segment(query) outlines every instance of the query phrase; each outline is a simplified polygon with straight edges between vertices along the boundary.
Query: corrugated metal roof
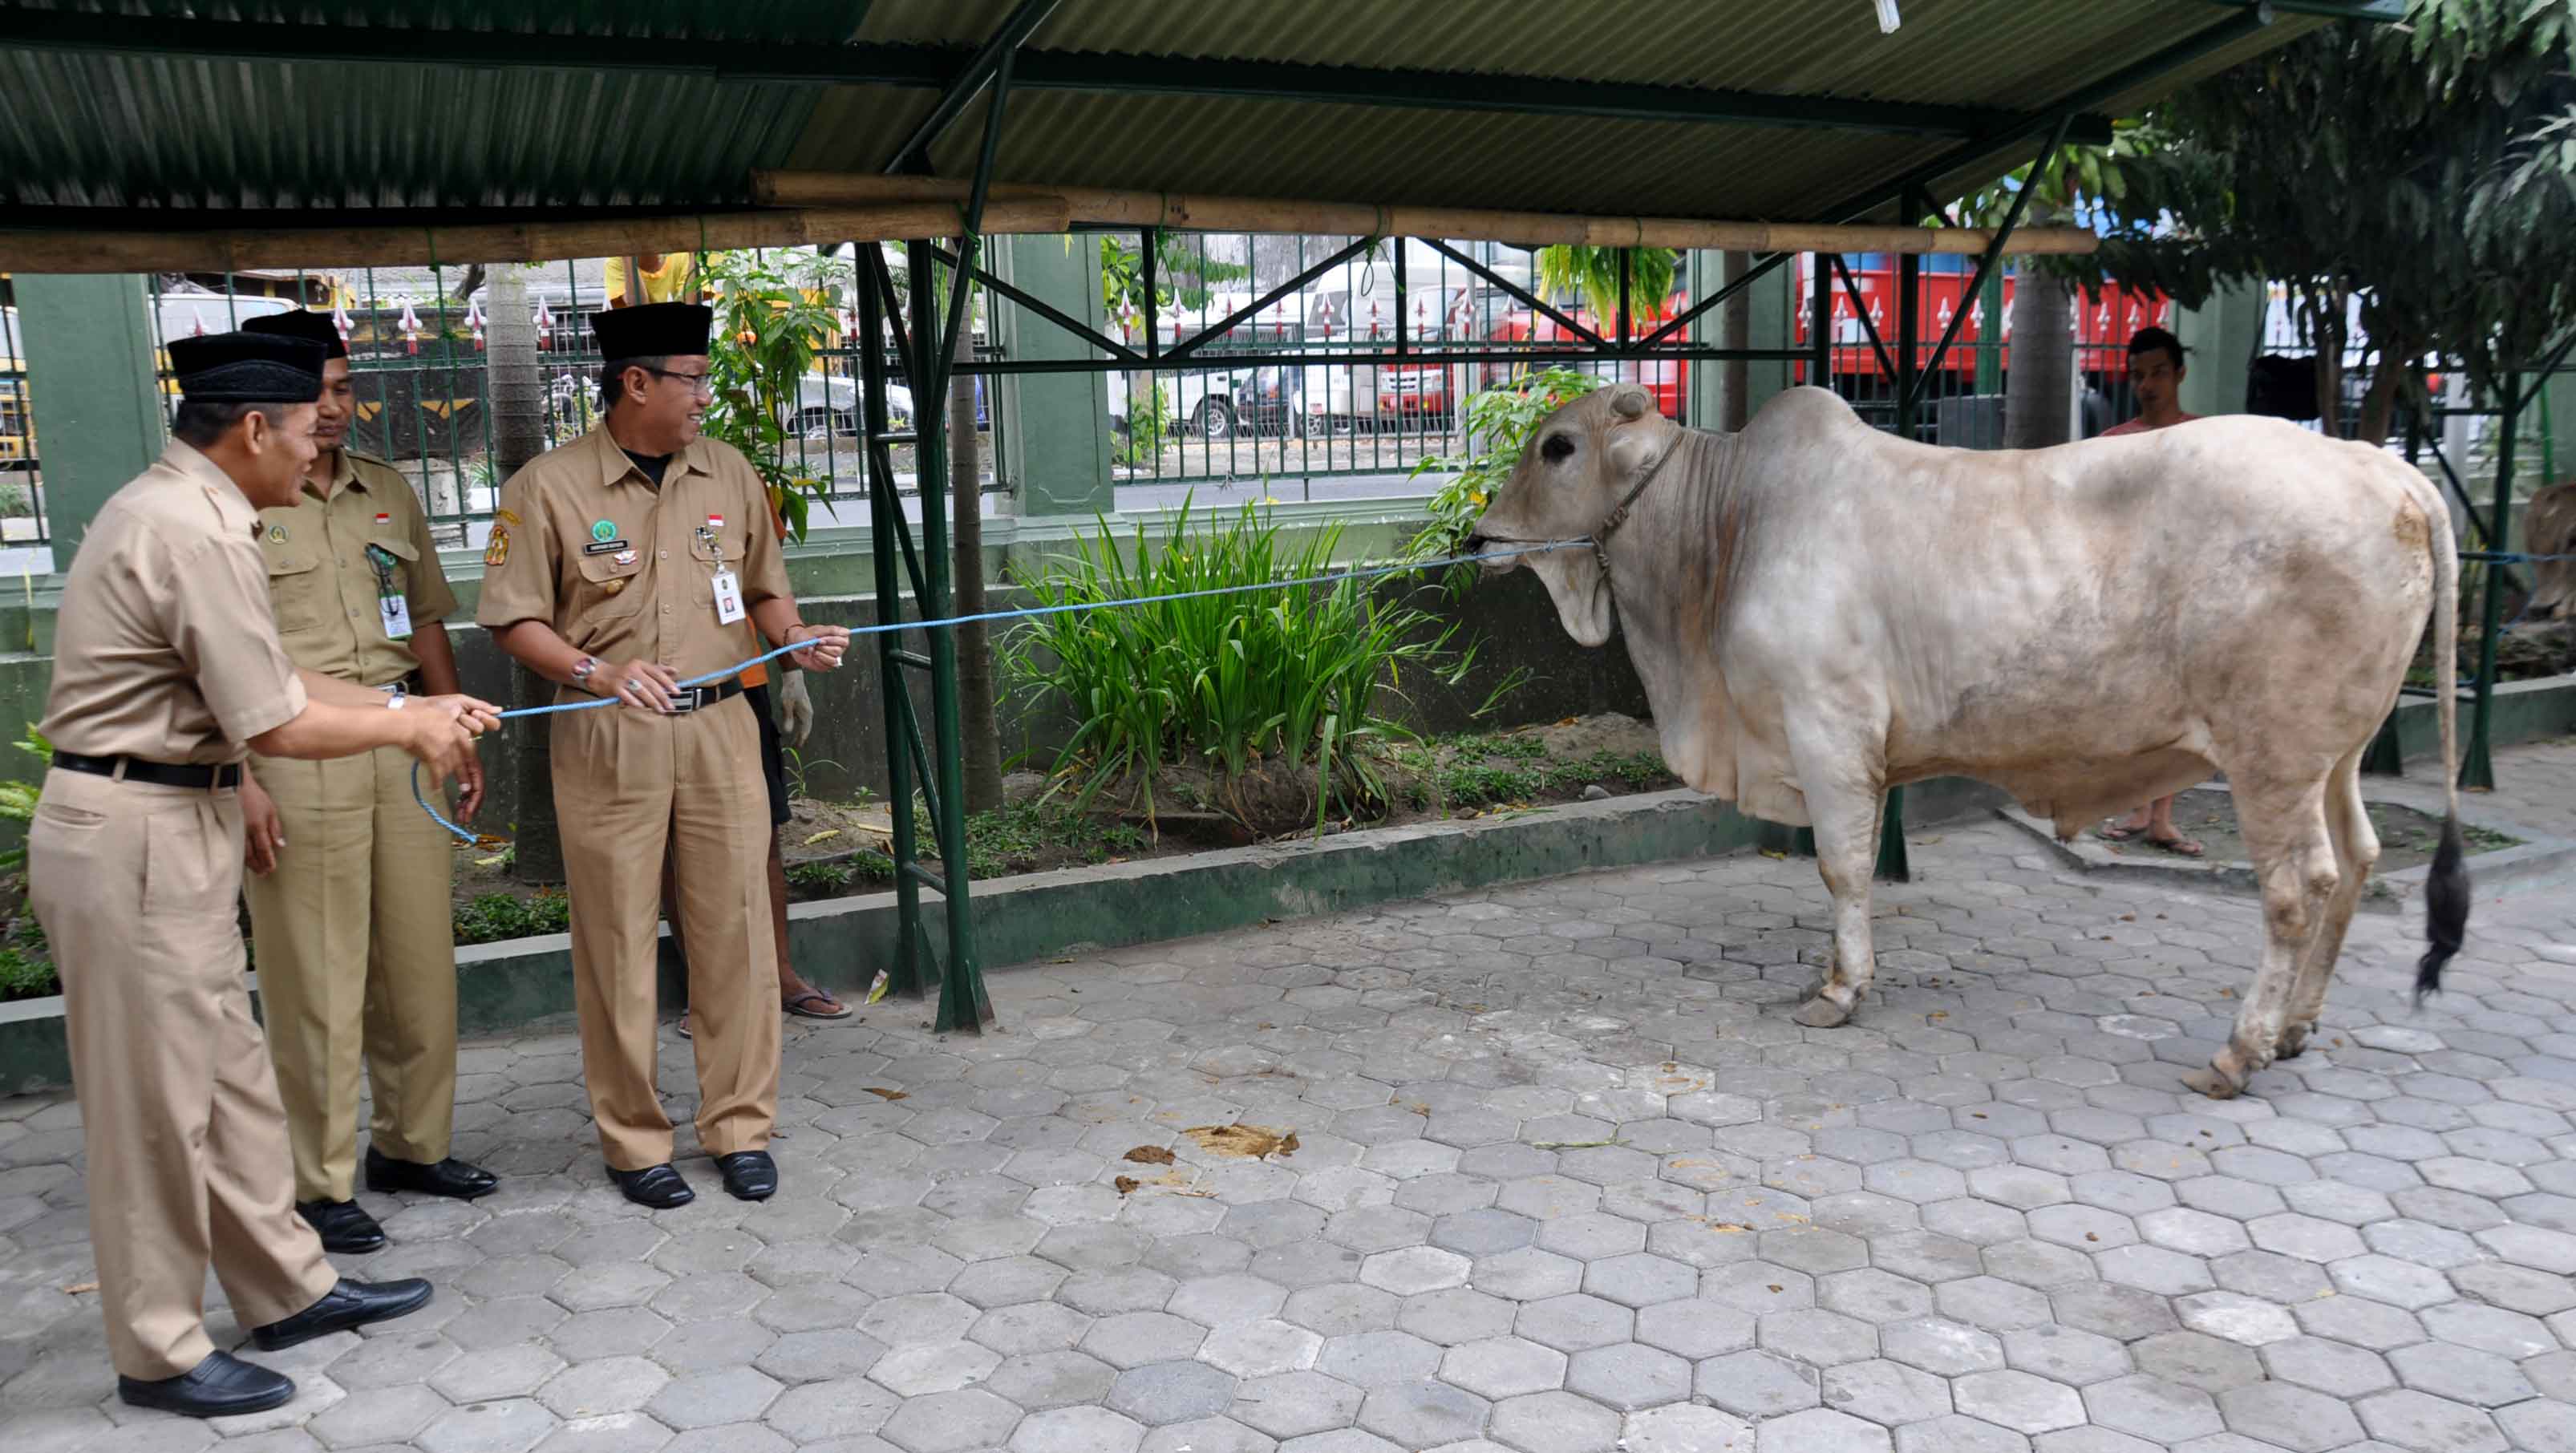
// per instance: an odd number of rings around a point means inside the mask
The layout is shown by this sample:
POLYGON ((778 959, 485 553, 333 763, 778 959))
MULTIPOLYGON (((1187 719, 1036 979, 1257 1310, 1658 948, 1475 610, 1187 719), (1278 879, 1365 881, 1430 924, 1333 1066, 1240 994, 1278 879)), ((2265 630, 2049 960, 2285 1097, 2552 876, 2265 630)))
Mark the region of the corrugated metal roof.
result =
MULTIPOLYGON (((351 0, 299 8, 291 31, 272 7, 146 1, 118 33, 86 49, 36 43, 31 28, 82 13, 36 0, 0 0, 0 201, 21 208, 279 210, 283 224, 329 209, 704 208, 743 204, 755 167, 879 170, 935 99, 922 85, 828 85, 810 77, 846 57, 952 67, 1015 12, 1019 0, 803 0, 773 4, 583 0, 542 10, 484 0, 351 0), (678 68, 742 43, 793 47, 792 81, 639 70, 587 43, 648 38, 678 68), (264 56, 152 53, 158 36, 203 34, 206 23, 238 22, 264 56), (377 59, 285 58, 278 45, 377 59)), ((1255 62, 1494 76, 1501 96, 1515 77, 2034 112, 2231 15, 2213 0, 1904 0, 1902 27, 1882 37, 1868 0, 1607 0, 1571 8, 1556 0, 1280 0, 1260 5, 1209 5, 1200 0, 1064 0, 1028 43, 1078 77, 1089 56, 1146 56, 1172 68, 1255 62)), ((1959 137, 1055 88, 1014 92, 999 158, 1003 180, 1463 206, 1796 219, 1954 153, 1959 137)), ((932 155, 943 175, 970 171, 981 106, 955 122, 932 155)), ((2202 74, 2321 22, 2287 18, 2185 71, 2202 74)), ((2017 163, 2033 143, 2018 139, 1957 169, 1969 181, 2017 163)), ((2117 100, 2134 108, 2166 83, 2144 83, 2117 100)))

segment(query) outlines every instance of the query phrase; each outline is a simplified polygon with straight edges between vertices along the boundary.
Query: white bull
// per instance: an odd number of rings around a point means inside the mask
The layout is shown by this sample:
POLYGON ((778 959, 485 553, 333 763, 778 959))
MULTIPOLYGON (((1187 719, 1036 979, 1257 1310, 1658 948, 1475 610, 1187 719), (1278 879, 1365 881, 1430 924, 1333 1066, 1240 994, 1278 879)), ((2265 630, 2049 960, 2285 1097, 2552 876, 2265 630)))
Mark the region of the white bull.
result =
MULTIPOLYGON (((2262 1066, 2303 1049, 2379 845, 2359 796, 2358 761, 2392 706, 2429 615, 2436 629, 2436 679, 2456 680, 2456 560, 2448 514, 2422 475, 2376 449, 2322 438, 2275 420, 2235 416, 2039 451, 1979 452, 1928 447, 1868 428, 1831 392, 1799 388, 1772 399, 1740 434, 1686 430, 1655 413, 1645 389, 1620 384, 1567 405, 1541 424, 1475 530, 1479 541, 1592 543, 1488 564, 1535 569, 1574 639, 1598 647, 1620 623, 1675 774, 1758 818, 1813 826, 1821 874, 1836 906, 1832 967, 1797 1021, 1820 1028, 1844 1023, 1873 978, 1869 891, 1887 788, 1946 774, 2001 786, 2069 839, 2087 822, 2226 772, 2263 898, 2267 946, 2228 1043, 2190 1082, 2211 1096, 2230 1097, 2262 1066)), ((2454 787, 2431 883, 2419 996, 2462 942, 2468 901, 2454 787)), ((2453 692, 2438 697, 2446 784, 2456 755, 2453 692)))

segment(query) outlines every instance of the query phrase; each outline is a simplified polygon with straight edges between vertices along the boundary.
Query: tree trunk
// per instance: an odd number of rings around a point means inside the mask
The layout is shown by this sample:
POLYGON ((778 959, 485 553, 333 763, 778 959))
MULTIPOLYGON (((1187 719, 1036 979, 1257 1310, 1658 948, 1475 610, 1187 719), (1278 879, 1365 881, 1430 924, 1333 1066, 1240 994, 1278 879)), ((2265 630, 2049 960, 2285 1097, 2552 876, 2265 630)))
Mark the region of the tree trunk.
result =
MULTIPOLYGON (((491 469, 497 487, 545 450, 545 391, 524 268, 507 263, 489 267, 487 281, 491 306, 486 311, 487 402, 492 426, 491 469)), ((517 812, 512 876, 524 884, 555 884, 565 879, 551 780, 549 742, 551 717, 521 718, 516 777, 517 812)), ((522 666, 514 669, 514 704, 523 707, 551 703, 556 687, 522 666)))
POLYGON ((2365 395, 2355 437, 2360 441, 2375 446, 2383 445, 2390 435, 2398 394, 2406 379, 2408 361, 2421 356, 2422 348, 2411 346, 2413 340, 2403 344, 2393 342, 2380 350, 2368 391, 2365 395))
MULTIPOLYGON (((961 372, 952 377, 947 403, 950 489, 953 510, 954 604, 956 615, 976 615, 988 610, 983 554, 979 443, 975 419, 976 378, 961 372)), ((1002 770, 989 628, 981 622, 955 628, 967 811, 990 811, 1003 805, 1002 770)), ((962 364, 973 361, 972 327, 961 328, 954 357, 962 364)))
POLYGON ((2314 332, 2315 346, 2317 401, 2320 428, 2327 438, 2342 438, 2341 402, 2344 352, 2347 338, 2345 304, 2341 292, 2330 295, 2328 309, 2317 318, 2314 332))
POLYGON ((2005 449, 2032 449, 2069 442, 2072 395, 2073 303, 2070 289, 2061 280, 2038 271, 2028 258, 2022 258, 2009 311, 2009 362, 2005 383, 2005 449))

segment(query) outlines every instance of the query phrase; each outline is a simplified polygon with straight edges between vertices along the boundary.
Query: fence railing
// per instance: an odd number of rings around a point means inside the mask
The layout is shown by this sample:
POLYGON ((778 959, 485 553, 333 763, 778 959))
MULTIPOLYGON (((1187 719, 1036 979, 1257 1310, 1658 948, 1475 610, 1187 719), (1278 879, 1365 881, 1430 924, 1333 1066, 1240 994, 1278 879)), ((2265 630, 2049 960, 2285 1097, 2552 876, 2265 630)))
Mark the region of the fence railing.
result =
MULTIPOLYGON (((1468 453, 1463 402, 1541 360, 1648 387, 1668 416, 1692 421, 1693 369, 1723 365, 1680 358, 1579 359, 1586 337, 1641 339, 1689 304, 1686 292, 1594 311, 1561 301, 1535 308, 1536 255, 1504 245, 1214 234, 1170 238, 1147 260, 1132 235, 1082 234, 1068 244, 1102 248, 1107 335, 1160 362, 1181 351, 1189 367, 1109 373, 1107 419, 1116 481, 1124 488, 1253 480, 1356 479, 1372 494, 1427 494, 1438 481, 1410 478, 1423 459, 1468 453)), ((331 311, 347 331, 359 412, 351 442, 400 466, 451 543, 471 543, 495 506, 489 345, 496 326, 534 329, 547 443, 562 444, 594 424, 599 354, 586 317, 608 299, 602 260, 545 262, 523 274, 530 317, 498 320, 464 267, 281 272, 153 281, 153 344, 163 360, 169 338, 230 329, 256 314, 304 306, 331 311)), ((1984 301, 1964 294, 1972 258, 1925 258, 1917 355, 1927 358, 1959 308, 1970 308, 1947 361, 1927 379, 1917 417, 1920 437, 1979 448, 2000 444, 2009 278, 1989 284, 1984 301)), ((817 356, 788 411, 785 462, 833 502, 865 500, 857 348, 845 329, 817 356)), ((1879 345, 1894 346, 1893 259, 1862 254, 1847 258, 1865 309, 1837 290, 1829 384, 1883 428, 1894 420, 1891 371, 1879 345)), ((2168 316, 2168 302, 2115 293, 2073 303, 2084 435, 2133 414, 2123 347, 2133 328, 2168 316)), ((46 540, 30 390, 12 317, 0 351, 0 502, 11 504, 10 543, 46 540)), ((1008 490, 997 469, 1011 376, 973 377, 984 488, 1008 490)), ((892 369, 896 419, 937 428, 945 401, 911 399, 898 360, 892 369)), ((897 489, 913 494, 909 446, 895 447, 897 489)), ((988 321, 1005 302, 979 287, 975 315, 988 321)), ((975 350, 986 363, 1011 362, 989 338, 975 350)), ((1806 310, 1798 307, 1792 346, 1805 346, 1806 310)), ((1714 339, 1714 313, 1697 336, 1714 339)))

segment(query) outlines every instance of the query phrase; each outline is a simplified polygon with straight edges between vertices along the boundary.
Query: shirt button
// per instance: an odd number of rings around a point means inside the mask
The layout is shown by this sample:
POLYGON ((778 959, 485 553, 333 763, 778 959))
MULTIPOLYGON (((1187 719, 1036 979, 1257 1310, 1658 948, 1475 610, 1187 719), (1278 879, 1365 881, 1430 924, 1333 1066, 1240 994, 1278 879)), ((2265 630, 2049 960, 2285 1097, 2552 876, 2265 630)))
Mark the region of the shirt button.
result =
POLYGON ((659 558, 668 559, 668 553, 666 549, 658 552, 659 558))

